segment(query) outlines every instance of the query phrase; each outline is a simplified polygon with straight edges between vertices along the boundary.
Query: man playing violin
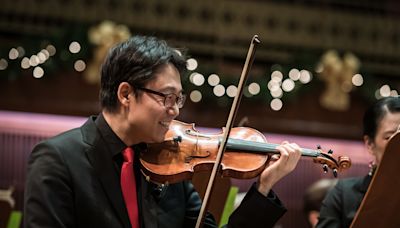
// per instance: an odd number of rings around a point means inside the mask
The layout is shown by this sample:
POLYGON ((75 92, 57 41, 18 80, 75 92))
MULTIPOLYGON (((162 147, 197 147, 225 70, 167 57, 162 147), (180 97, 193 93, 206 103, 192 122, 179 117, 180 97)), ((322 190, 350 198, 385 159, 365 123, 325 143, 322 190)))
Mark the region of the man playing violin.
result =
MULTIPOLYGON (((140 152, 145 153, 147 143, 162 142, 171 122, 176 118, 185 101, 185 97, 182 92, 181 78, 186 66, 186 58, 163 41, 153 37, 136 36, 111 49, 102 67, 100 98, 102 110, 98 116, 92 116, 79 128, 68 131, 38 144, 34 149, 30 157, 25 196, 24 219, 25 227, 147 227, 194 227, 201 207, 201 199, 189 180, 165 186, 158 186, 146 180, 142 174, 138 163, 140 152)), ((293 170, 301 157, 300 149, 296 144, 284 143, 277 148, 281 155, 273 158, 260 175, 258 181, 253 185, 240 205, 230 217, 228 227, 272 227, 286 210, 272 190, 273 185, 293 170)), ((207 213, 203 227, 217 227, 212 215, 207 213)))

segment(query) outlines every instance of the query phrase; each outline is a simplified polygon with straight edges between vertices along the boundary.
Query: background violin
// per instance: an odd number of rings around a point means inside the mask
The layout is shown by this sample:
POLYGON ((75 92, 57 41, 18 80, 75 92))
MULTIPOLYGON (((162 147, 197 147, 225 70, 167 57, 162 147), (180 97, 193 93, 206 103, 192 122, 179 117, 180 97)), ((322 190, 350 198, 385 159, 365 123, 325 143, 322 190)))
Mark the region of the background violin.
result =
MULTIPOLYGON (((165 184, 179 182, 183 180, 191 179, 194 173, 200 171, 208 171, 212 170, 220 144, 223 131, 218 134, 204 134, 196 130, 194 124, 189 124, 174 120, 171 124, 169 131, 166 133, 164 142, 160 143, 149 144, 147 150, 140 155, 141 169, 148 181, 165 184)), ((279 144, 268 143, 264 135, 260 132, 254 129, 246 127, 236 127, 231 129, 219 172, 223 176, 241 179, 249 179, 258 176, 265 168, 272 154, 280 154, 276 148, 279 144)), ((325 153, 320 149, 315 150, 302 148, 302 156, 312 157, 315 162, 323 165, 324 172, 328 172, 328 168, 333 169, 333 173, 336 177, 337 172, 348 168, 352 165, 349 157, 338 157, 338 161, 331 156, 332 151, 325 153)))

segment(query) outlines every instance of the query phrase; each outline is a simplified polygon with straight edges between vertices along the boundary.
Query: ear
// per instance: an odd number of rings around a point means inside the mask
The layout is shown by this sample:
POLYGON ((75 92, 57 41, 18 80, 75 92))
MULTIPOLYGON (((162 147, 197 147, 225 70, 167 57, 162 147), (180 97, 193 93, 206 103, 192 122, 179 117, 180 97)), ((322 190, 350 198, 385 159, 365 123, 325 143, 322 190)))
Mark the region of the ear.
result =
POLYGON ((309 223, 311 226, 312 227, 316 227, 316 226, 318 222, 319 214, 320 214, 319 211, 318 211, 312 210, 314 211, 310 211, 308 215, 308 219, 309 223))
POLYGON ((375 144, 374 142, 369 136, 365 135, 363 136, 364 142, 364 143, 368 151, 371 155, 374 155, 373 148, 374 150, 375 144))
POLYGON ((119 101, 121 105, 122 106, 127 107, 129 104, 131 98, 132 98, 131 94, 132 92, 132 88, 129 83, 125 82, 121 82, 119 86, 117 92, 117 96, 119 101))

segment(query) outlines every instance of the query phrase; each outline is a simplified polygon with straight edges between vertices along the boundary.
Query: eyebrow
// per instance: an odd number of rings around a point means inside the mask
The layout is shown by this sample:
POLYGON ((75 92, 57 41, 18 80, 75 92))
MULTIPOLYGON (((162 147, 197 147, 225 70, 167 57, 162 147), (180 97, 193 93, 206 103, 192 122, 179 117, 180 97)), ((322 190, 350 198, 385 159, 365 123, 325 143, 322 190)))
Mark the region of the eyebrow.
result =
POLYGON ((383 135, 386 136, 390 136, 396 133, 397 132, 397 128, 394 130, 390 130, 383 132, 383 135))
MULTIPOLYGON (((175 90, 176 92, 176 88, 174 87, 169 86, 167 87, 166 87, 160 90, 160 92, 166 92, 170 93, 168 92, 174 93, 175 90)), ((184 94, 184 90, 182 88, 179 92, 178 90, 178 94, 184 94)))

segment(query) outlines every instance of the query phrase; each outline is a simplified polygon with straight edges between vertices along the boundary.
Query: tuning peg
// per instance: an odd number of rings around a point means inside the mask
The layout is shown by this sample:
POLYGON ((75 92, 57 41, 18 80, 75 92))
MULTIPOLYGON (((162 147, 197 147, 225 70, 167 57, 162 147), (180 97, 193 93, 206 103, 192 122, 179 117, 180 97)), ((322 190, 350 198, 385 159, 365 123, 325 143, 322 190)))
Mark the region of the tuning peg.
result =
POLYGON ((318 143, 317 148, 317 149, 321 149, 321 147, 318 143))
POLYGON ((333 174, 336 179, 337 177, 337 169, 333 169, 333 174))
POLYGON ((328 152, 328 154, 333 154, 333 150, 330 149, 328 152))
POLYGON ((323 168, 324 173, 327 173, 328 171, 328 167, 326 163, 325 165, 324 163, 323 168))

